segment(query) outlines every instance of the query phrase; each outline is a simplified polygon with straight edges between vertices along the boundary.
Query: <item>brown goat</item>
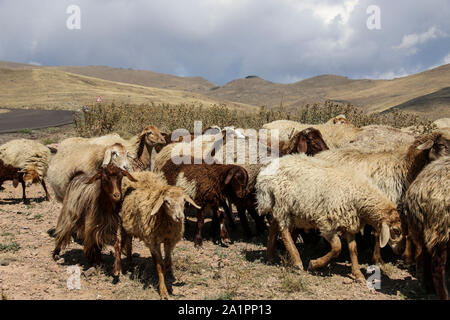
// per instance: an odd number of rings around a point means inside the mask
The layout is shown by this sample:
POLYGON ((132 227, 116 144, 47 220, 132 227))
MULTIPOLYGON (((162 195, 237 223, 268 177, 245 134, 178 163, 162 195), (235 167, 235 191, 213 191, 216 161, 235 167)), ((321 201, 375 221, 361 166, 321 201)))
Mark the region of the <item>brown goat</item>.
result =
POLYGON ((48 201, 50 197, 46 187, 45 181, 43 179, 41 180, 37 171, 32 168, 24 169, 17 168, 11 165, 5 163, 0 158, 0 187, 4 181, 9 181, 9 180, 13 181, 13 186, 16 188, 20 182, 22 186, 23 194, 22 198, 24 203, 28 202, 27 201, 26 194, 26 186, 32 183, 37 182, 41 182, 46 195, 45 199, 48 201))
POLYGON ((215 229, 219 228, 220 232, 220 240, 223 245, 230 242, 229 236, 225 226, 223 214, 219 211, 219 207, 225 202, 226 197, 232 196, 238 198, 244 197, 246 188, 248 181, 248 175, 245 169, 236 165, 212 164, 185 164, 175 165, 172 161, 168 161, 162 168, 163 173, 169 185, 175 185, 181 187, 202 209, 197 211, 197 229, 194 242, 196 246, 202 246, 202 230, 207 209, 212 209, 213 225, 215 229))
POLYGON ((114 243, 115 252, 114 273, 116 275, 120 272, 121 268, 120 261, 120 241, 117 234, 120 226, 119 205, 122 198, 121 184, 124 174, 130 181, 136 181, 128 172, 113 165, 109 164, 94 175, 90 176, 82 173, 76 173, 69 184, 63 203, 63 206, 60 214, 55 232, 55 248, 53 252, 53 258, 57 261, 61 249, 69 244, 72 234, 76 232, 78 238, 82 240, 86 257, 91 261, 98 265, 101 261, 101 251, 103 246, 114 243))

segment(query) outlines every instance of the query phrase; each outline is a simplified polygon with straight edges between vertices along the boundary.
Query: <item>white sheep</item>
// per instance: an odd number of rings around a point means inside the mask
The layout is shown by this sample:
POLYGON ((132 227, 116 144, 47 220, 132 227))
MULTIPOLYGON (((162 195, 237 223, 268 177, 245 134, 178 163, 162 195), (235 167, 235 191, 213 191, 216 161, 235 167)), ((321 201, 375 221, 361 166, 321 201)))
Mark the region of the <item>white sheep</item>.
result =
POLYGON ((295 121, 287 120, 277 120, 263 125, 263 128, 270 130, 278 129, 279 139, 281 141, 286 141, 294 134, 310 127, 317 129, 322 133, 323 138, 330 149, 333 148, 338 148, 349 142, 354 140, 361 131, 361 129, 354 126, 349 122, 343 124, 340 122, 332 123, 328 122, 324 124, 318 124, 314 125, 310 124, 303 124, 295 121))
POLYGON ((313 270, 326 266, 331 260, 340 254, 341 248, 340 233, 347 239, 352 265, 352 273, 357 280, 364 281, 365 279, 359 268, 357 254, 356 244, 354 236, 368 223, 380 233, 380 246, 384 247, 388 242, 394 243, 398 240, 394 237, 390 240, 390 235, 396 235, 401 233, 400 217, 396 211, 396 206, 375 186, 365 177, 352 170, 344 168, 337 168, 321 160, 301 154, 298 155, 288 155, 272 161, 257 177, 256 194, 259 214, 265 215, 271 213, 273 217, 271 224, 267 250, 269 259, 274 260, 274 245, 278 232, 281 231, 282 239, 295 266, 303 271, 303 267, 300 257, 289 232, 289 228, 319 229, 322 235, 331 245, 331 251, 324 256, 310 262, 309 269, 313 270))
MULTIPOLYGON (((26 186, 32 183, 40 182, 45 192, 47 201, 50 197, 46 187, 44 178, 46 177, 51 154, 50 149, 36 141, 25 139, 14 139, 0 146, 0 159, 2 163, 2 169, 1 172, 6 175, 6 171, 16 171, 13 180, 14 186, 17 186, 18 182, 21 182, 23 190, 23 201, 27 202, 25 190, 26 186), (9 166, 7 170, 3 166, 9 166)), ((0 177, 0 181, 4 181, 3 177, 0 177)))
POLYGON ((85 143, 107 146, 117 143, 119 143, 126 147, 131 164, 131 171, 137 171, 148 170, 151 168, 152 154, 154 147, 167 144, 165 138, 157 127, 150 125, 143 129, 140 134, 134 136, 127 140, 123 139, 118 134, 114 133, 98 137, 88 138, 75 137, 66 139, 61 142, 58 147, 58 150, 64 149, 68 146, 77 145, 85 143))
POLYGON ((81 143, 83 144, 71 144, 59 149, 50 162, 48 173, 48 179, 54 191, 57 201, 62 202, 69 183, 74 176, 81 172, 87 174, 94 174, 102 167, 104 167, 110 163, 114 164, 124 170, 128 170, 130 166, 128 160, 127 151, 123 145, 119 144, 114 144, 109 146, 81 143))
POLYGON ((412 134, 390 126, 384 125, 370 125, 361 128, 361 130, 353 140, 341 147, 344 148, 358 148, 375 151, 394 150, 405 145, 409 145, 413 143, 416 137, 412 134))
MULTIPOLYGON (((234 148, 227 149, 225 147, 228 138, 232 138, 245 139, 241 132, 230 127, 228 127, 217 133, 205 132, 205 133, 196 137, 191 141, 190 136, 186 136, 182 142, 175 142, 167 145, 156 155, 154 165, 153 171, 157 172, 161 172, 162 167, 166 164, 167 161, 172 161, 176 157, 179 159, 185 158, 190 160, 192 156, 197 159, 210 159, 211 162, 222 163, 226 163, 226 158, 233 159, 235 156, 236 149, 234 148), (226 155, 228 151, 229 156, 226 155)), ((178 138, 176 135, 172 138, 178 138)))
POLYGON ((150 251, 158 273, 160 294, 161 298, 168 298, 168 294, 164 279, 164 275, 167 271, 172 272, 172 251, 177 243, 180 241, 184 233, 184 208, 186 202, 200 209, 188 195, 186 195, 182 188, 166 185, 160 176, 151 172, 137 172, 132 175, 139 181, 135 182, 123 179, 122 186, 124 197, 120 214, 122 221, 122 229, 121 233, 122 241, 122 249, 126 254, 129 262, 131 261, 132 253, 132 237, 135 237, 143 241, 150 251), (164 242, 164 261, 161 252, 161 246, 164 242))
MULTIPOLYGON (((363 174, 367 177, 393 202, 398 205, 403 195, 409 186, 422 169, 431 161, 443 155, 446 155, 449 151, 441 148, 441 145, 447 143, 450 139, 450 135, 444 131, 437 131, 433 133, 417 139, 411 143, 403 146, 399 146, 395 149, 389 148, 383 151, 373 151, 369 148, 361 149, 345 148, 325 151, 316 155, 316 158, 327 161, 337 167, 346 167, 357 171, 363 174)), ((382 263, 380 249, 377 245, 378 241, 376 241, 373 259, 375 263, 382 263)), ((402 249, 403 245, 393 248, 395 253, 399 254, 402 249)))
MULTIPOLYGON (((450 157, 446 156, 433 162, 425 168, 407 190, 403 204, 404 214, 408 231, 408 235, 413 241, 417 248, 416 258, 418 275, 417 276, 421 281, 432 278, 436 293, 442 300, 449 300, 445 274, 448 250, 450 249, 450 157)), ((450 144, 446 147, 450 148, 450 144)))
POLYGON ((433 122, 433 123, 438 129, 449 128, 450 128, 450 118, 442 118, 433 122))

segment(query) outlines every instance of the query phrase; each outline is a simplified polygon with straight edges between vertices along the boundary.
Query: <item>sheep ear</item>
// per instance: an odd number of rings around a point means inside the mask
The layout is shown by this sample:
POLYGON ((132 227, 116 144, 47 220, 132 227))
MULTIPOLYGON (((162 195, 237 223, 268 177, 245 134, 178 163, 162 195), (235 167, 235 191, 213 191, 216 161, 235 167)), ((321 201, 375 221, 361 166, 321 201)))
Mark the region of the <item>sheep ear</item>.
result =
POLYGON ((386 246, 390 238, 390 231, 388 226, 384 221, 382 224, 379 240, 380 242, 380 248, 382 248, 386 246))
POLYGON ((293 128, 288 136, 289 141, 293 136, 295 128, 293 128))
POLYGON ((18 186, 19 182, 18 178, 14 178, 13 181, 13 187, 16 188, 18 186))
POLYGON ((102 167, 106 167, 111 161, 112 153, 113 152, 109 149, 105 151, 104 158, 102 165, 102 167))
POLYGON ((157 201, 156 201, 150 214, 150 216, 152 216, 156 214, 160 209, 164 202, 164 197, 165 196, 161 195, 160 196, 157 201))
POLYGON ((90 180, 85 183, 87 184, 91 184, 97 180, 99 180, 101 177, 102 173, 100 172, 97 173, 89 179, 90 180))
POLYGON ((129 180, 133 182, 137 182, 137 180, 127 171, 123 169, 121 169, 121 171, 129 180))
POLYGON ((431 148, 432 148, 432 147, 434 143, 434 141, 433 140, 429 140, 424 143, 418 146, 417 147, 418 150, 427 150, 431 148))
POLYGON ((185 201, 189 203, 193 206, 198 209, 201 209, 201 207, 196 204, 190 196, 186 195, 185 196, 185 201))
POLYGON ((233 168, 229 170, 224 182, 225 185, 228 185, 236 172, 236 168, 233 168))
POLYGON ((300 153, 307 153, 307 141, 305 136, 304 135, 300 135, 297 145, 297 152, 300 153))

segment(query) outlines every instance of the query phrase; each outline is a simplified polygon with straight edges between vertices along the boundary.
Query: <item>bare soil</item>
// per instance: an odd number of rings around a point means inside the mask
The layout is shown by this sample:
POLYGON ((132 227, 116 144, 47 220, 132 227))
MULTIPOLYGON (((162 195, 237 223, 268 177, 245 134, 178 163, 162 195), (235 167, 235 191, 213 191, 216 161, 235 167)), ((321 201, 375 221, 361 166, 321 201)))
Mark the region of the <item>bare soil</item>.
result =
MULTIPOLYGON (((186 223, 185 238, 176 247, 173 258, 175 279, 166 278, 166 283, 173 299, 340 299, 347 300, 362 299, 366 300, 435 299, 434 295, 426 295, 410 269, 404 267, 398 258, 393 256, 389 249, 381 252, 386 263, 381 266, 381 289, 376 291, 352 280, 350 260, 345 243, 341 256, 319 272, 298 272, 289 267, 287 256, 280 244, 280 261, 273 265, 267 262, 265 250, 267 233, 249 239, 245 238, 237 217, 235 229, 228 228, 233 242, 229 247, 223 247, 213 242, 210 236, 211 221, 206 219, 203 249, 194 249, 195 218, 189 217, 186 223)), ((55 226, 62 205, 55 200, 44 201, 44 192, 39 184, 26 188, 30 204, 21 203, 22 187, 14 188, 9 180, 3 184, 4 189, 0 191, 0 297, 10 299, 159 299, 157 275, 148 249, 138 240, 133 241, 134 263, 128 267, 123 259, 124 272, 117 281, 111 274, 113 261, 112 247, 105 248, 103 252, 104 265, 96 270, 86 259, 80 244, 74 242, 61 253, 61 259, 56 262, 50 257, 55 244, 50 232, 55 226), (81 272, 81 288, 70 290, 67 285, 69 266, 78 266, 81 272)), ((306 244, 297 243, 304 265, 308 265, 309 261, 326 253, 329 248, 323 241, 305 241, 306 244)), ((37 139, 52 139, 58 141, 68 135, 74 135, 72 126, 47 131, 42 130, 28 134, 37 139)), ((359 244, 361 268, 364 274, 369 264, 373 245, 363 242, 359 244)), ((23 134, 0 135, 0 144, 17 137, 23 134)))
MULTIPOLYGON (((265 235, 246 240, 239 225, 230 233, 234 243, 226 248, 216 244, 208 237, 200 250, 195 248, 192 241, 195 229, 194 218, 186 222, 186 238, 179 243, 174 252, 174 272, 176 279, 165 279, 172 293, 171 298, 176 299, 386 299, 435 298, 425 295, 410 271, 397 264, 394 257, 381 267, 381 291, 369 290, 365 284, 356 283, 350 276, 351 269, 348 254, 345 249, 340 257, 328 267, 316 273, 294 271, 286 265, 286 254, 281 251, 279 264, 271 265, 267 262, 265 252, 265 235)), ((55 241, 48 233, 54 227, 62 204, 54 200, 44 201, 44 194, 40 185, 34 185, 27 189, 30 204, 21 203, 21 187, 14 189, 11 183, 6 182, 0 194, 0 287, 7 299, 159 299, 156 273, 149 250, 140 241, 134 240, 134 251, 133 265, 116 281, 111 273, 113 260, 112 247, 106 248, 103 253, 104 265, 96 270, 85 258, 80 245, 74 242, 62 252, 61 259, 56 262, 50 257, 55 241), (81 273, 81 290, 69 290, 67 284, 69 276, 68 266, 79 266, 81 273)), ((313 245, 297 244, 306 267, 310 258, 315 258, 325 253, 328 248, 326 244, 321 242, 313 245)), ((364 273, 370 259, 370 249, 360 253, 361 266, 364 273)), ((211 223, 206 221, 205 230, 208 236, 211 223)))

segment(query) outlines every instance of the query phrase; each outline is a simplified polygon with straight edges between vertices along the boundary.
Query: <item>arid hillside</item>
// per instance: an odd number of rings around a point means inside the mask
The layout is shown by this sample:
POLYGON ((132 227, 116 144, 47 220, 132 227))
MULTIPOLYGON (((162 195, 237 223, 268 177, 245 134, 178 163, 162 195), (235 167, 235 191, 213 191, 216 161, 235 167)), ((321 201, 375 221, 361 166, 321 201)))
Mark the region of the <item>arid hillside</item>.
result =
POLYGON ((260 106, 276 108, 282 105, 287 110, 297 109, 308 103, 322 103, 327 100, 349 103, 362 107, 368 113, 381 112, 398 108, 434 119, 450 116, 450 97, 448 93, 448 85, 450 81, 450 64, 445 65, 416 74, 390 80, 352 79, 336 75, 321 75, 290 84, 276 83, 254 76, 234 80, 222 86, 214 84, 200 77, 181 77, 143 70, 138 70, 100 66, 65 66, 47 67, 5 62, 0 62, 0 105, 18 107, 73 108, 93 101, 99 94, 105 102, 134 103, 194 103, 207 105, 224 103, 232 107, 254 110, 260 106))
POLYGON ((105 103, 132 103, 179 104, 183 103, 190 104, 202 104, 206 106, 223 103, 233 108, 250 110, 255 107, 208 97, 196 93, 178 90, 162 89, 99 79, 49 68, 0 68, 0 107, 28 108, 63 109, 75 110, 84 105, 95 102, 100 95, 105 103))

